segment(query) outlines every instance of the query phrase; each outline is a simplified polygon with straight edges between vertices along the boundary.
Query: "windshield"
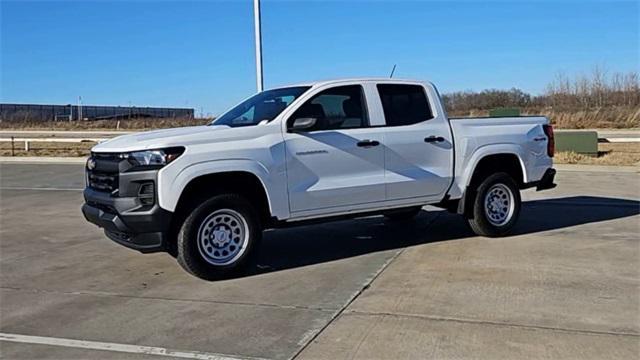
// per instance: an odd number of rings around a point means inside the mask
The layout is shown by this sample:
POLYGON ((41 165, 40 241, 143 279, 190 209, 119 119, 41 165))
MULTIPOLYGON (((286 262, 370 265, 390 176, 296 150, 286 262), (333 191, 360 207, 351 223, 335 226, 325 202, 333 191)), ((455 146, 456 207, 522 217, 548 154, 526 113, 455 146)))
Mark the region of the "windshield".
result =
POLYGON ((212 122, 212 125, 224 125, 232 127, 249 126, 256 125, 264 121, 270 122, 276 117, 297 98, 311 87, 290 87, 265 91, 257 94, 241 103, 212 122))

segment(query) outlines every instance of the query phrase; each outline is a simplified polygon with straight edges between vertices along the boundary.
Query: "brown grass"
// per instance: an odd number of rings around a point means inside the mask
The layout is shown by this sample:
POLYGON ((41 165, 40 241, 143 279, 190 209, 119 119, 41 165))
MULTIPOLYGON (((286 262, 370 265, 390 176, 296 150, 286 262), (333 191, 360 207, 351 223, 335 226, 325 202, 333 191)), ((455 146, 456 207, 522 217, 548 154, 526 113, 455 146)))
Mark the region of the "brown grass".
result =
MULTIPOLYGON (((28 152, 24 150, 24 142, 16 142, 14 145, 14 155, 19 157, 28 156, 59 157, 75 157, 88 156, 92 147, 97 144, 93 142, 71 143, 34 142, 29 142, 30 149, 28 152)), ((0 156, 12 156, 11 146, 11 142, 0 142, 0 156)))
MULTIPOLYGON (((550 108, 527 108, 522 111, 522 115, 540 115, 548 117, 557 129, 612 128, 624 129, 629 128, 640 128, 640 107, 626 106, 611 106, 584 110, 561 110, 550 108)), ((171 119, 163 118, 159 119, 108 120, 86 121, 51 121, 47 122, 35 121, 0 121, 0 129, 43 130, 144 130, 178 127, 201 125, 209 123, 213 119, 201 119, 179 118, 171 119)), ((475 117, 480 116, 488 116, 489 110, 472 110, 463 112, 452 112, 449 116, 475 117)))
POLYGON ((602 165, 635 166, 640 166, 640 143, 599 143, 599 150, 600 153, 598 157, 594 157, 578 154, 574 152, 560 152, 555 155, 554 159, 554 163, 565 164, 602 165))
POLYGON ((157 119, 147 119, 115 120, 77 121, 33 121, 29 120, 21 121, 0 121, 0 129, 39 130, 146 130, 179 127, 202 125, 209 123, 212 119, 173 118, 172 118, 161 118, 157 119))
MULTIPOLYGON (((539 115, 546 116, 556 128, 563 129, 607 128, 616 128, 620 129, 640 127, 640 107, 626 106, 618 106, 614 107, 607 107, 584 110, 559 110, 551 108, 528 108, 522 110, 522 115, 539 115)), ((462 116, 466 117, 483 116, 489 116, 489 110, 473 110, 466 112, 461 112, 450 114, 450 116, 462 116)))
POLYGON ((589 110, 585 110, 572 112, 562 111, 555 111, 551 109, 541 110, 540 114, 547 116, 554 125, 558 128, 576 129, 593 128, 636 128, 640 127, 640 107, 608 107, 589 110))

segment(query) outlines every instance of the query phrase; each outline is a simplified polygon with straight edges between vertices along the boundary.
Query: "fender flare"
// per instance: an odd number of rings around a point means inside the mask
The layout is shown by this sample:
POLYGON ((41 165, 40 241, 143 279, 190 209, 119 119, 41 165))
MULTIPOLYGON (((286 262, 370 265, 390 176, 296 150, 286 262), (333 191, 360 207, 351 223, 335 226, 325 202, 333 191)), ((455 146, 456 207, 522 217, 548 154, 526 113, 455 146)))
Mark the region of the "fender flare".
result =
MULTIPOLYGON (((222 160, 214 160, 195 163, 183 168, 176 174, 171 175, 167 174, 159 174, 158 179, 159 203, 160 207, 170 211, 174 211, 183 192, 190 182, 195 179, 207 175, 234 172, 245 172, 256 176, 260 182, 266 195, 270 213, 274 216, 283 212, 288 213, 288 206, 285 210, 281 200, 278 207, 278 201, 274 201, 278 195, 272 183, 270 174, 264 165, 254 160, 244 159, 226 159, 222 160)), ((289 204, 286 198, 284 204, 289 204)))
POLYGON ((456 212, 463 215, 467 213, 468 204, 470 191, 469 190, 470 183, 479 163, 488 156, 497 155, 515 155, 518 161, 522 175, 523 182, 527 182, 528 177, 523 159, 524 158, 523 154, 524 150, 520 145, 514 144, 492 144, 480 147, 473 153, 464 167, 460 182, 463 186, 462 191, 462 195, 458 203, 456 212))
POLYGON ((524 154, 525 150, 518 144, 507 143, 505 144, 493 144, 481 146, 473 152, 469 159, 463 166, 463 171, 461 174, 461 180, 459 183, 463 185, 463 190, 468 187, 480 161, 481 161, 488 156, 495 155, 515 155, 518 160, 522 174, 523 182, 528 182, 528 176, 523 158, 525 158, 524 154))

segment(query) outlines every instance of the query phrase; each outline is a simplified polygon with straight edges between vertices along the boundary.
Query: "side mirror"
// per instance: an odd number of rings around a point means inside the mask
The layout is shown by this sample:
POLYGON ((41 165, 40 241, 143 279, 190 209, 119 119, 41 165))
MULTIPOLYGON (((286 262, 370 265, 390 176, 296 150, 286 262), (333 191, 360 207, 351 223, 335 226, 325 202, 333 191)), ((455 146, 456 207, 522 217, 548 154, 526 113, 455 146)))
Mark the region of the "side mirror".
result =
POLYGON ((295 119, 290 129, 290 131, 294 132, 303 131, 307 130, 315 126, 317 122, 316 118, 307 117, 305 118, 299 118, 295 119))

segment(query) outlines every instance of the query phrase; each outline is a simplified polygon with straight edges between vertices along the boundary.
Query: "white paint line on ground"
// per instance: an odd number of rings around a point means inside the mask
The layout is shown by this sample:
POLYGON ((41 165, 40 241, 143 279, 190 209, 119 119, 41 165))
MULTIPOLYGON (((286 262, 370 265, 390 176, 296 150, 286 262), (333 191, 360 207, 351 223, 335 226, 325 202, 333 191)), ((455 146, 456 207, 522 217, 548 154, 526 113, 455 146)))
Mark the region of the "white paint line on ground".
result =
POLYGON ((81 188, 62 188, 42 187, 0 187, 0 190, 32 190, 53 191, 82 191, 85 189, 81 188))
POLYGON ((163 356, 179 358, 205 360, 227 360, 250 359, 261 359, 259 358, 242 356, 238 357, 220 354, 204 352, 175 350, 165 348, 115 343, 101 342, 70 339, 62 338, 34 336, 4 333, 0 333, 0 341, 45 345, 66 347, 83 349, 140 354, 163 356))
POLYGON ((613 143, 627 143, 640 142, 640 138, 638 138, 632 137, 634 138, 628 137, 627 138, 623 137, 618 138, 616 137, 610 137, 608 138, 603 138, 606 142, 613 143))

